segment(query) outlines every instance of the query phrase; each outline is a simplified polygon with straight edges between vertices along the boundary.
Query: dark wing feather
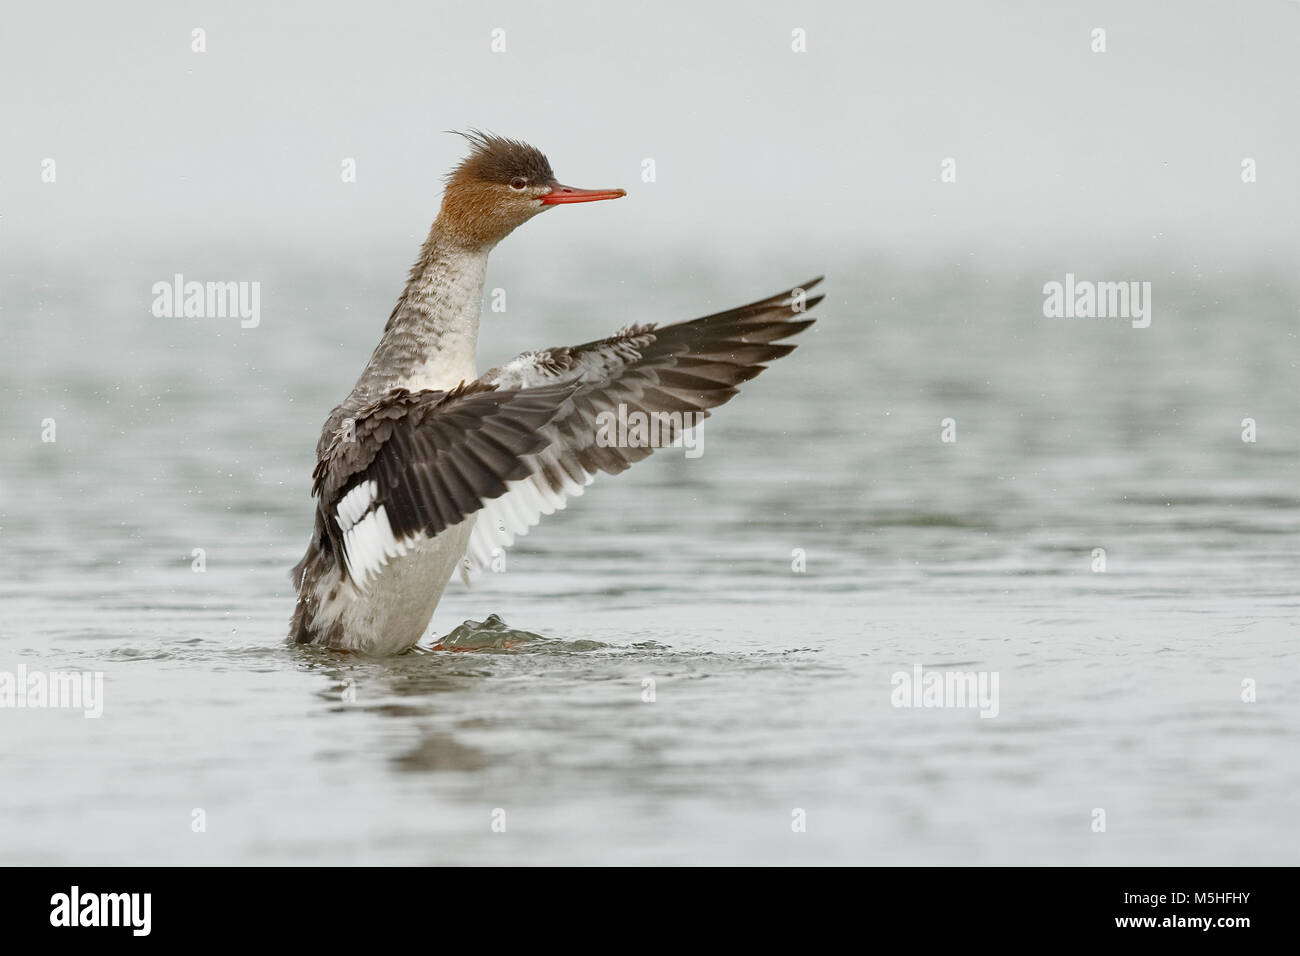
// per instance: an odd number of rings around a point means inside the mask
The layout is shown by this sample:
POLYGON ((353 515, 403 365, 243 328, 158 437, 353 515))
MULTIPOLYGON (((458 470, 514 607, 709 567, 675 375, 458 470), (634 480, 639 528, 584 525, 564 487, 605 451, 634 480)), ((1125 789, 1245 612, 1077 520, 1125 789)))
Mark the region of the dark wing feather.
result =
POLYGON ((540 450, 524 455, 529 474, 508 479, 509 492, 488 504, 473 533, 466 570, 488 565, 495 550, 509 546, 545 515, 564 507, 568 496, 579 494, 598 472, 617 474, 655 450, 651 444, 620 446, 598 441, 603 416, 618 416, 620 404, 628 415, 636 412, 660 416, 666 438, 675 438, 689 420, 698 421, 738 393, 738 386, 759 374, 768 363, 791 352, 796 346, 780 342, 814 324, 802 315, 823 299, 804 294, 821 281, 820 277, 770 297, 695 320, 664 326, 633 326, 615 336, 578 346, 526 353, 482 376, 479 383, 528 392, 562 383, 575 388, 543 430, 548 439, 540 450))
POLYGON ((478 381, 448 392, 393 390, 359 411, 350 430, 340 429, 329 442, 315 470, 313 492, 318 498, 318 519, 345 573, 362 589, 371 575, 420 535, 432 537, 480 510, 485 502, 506 493, 509 482, 527 477, 531 472, 528 456, 540 453, 552 436, 543 428, 562 408, 575 387, 561 384, 526 390, 503 389, 478 381))

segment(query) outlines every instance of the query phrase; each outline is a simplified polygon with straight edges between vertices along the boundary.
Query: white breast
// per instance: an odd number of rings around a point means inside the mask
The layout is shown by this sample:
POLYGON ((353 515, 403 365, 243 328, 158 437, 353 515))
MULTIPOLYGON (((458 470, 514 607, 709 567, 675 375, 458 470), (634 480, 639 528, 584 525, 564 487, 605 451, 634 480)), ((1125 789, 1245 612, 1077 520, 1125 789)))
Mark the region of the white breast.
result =
MULTIPOLYGON (((448 582, 464 557, 475 522, 474 515, 430 538, 419 536, 409 540, 405 553, 391 559, 370 578, 364 591, 347 586, 337 589, 334 600, 321 600, 317 619, 323 631, 334 621, 341 621, 346 648, 376 655, 391 655, 407 650, 423 636, 448 582)), ((321 596, 330 589, 326 581, 321 584, 321 596)))
POLYGON ((448 390, 462 383, 477 378, 476 361, 477 338, 488 254, 462 252, 443 259, 438 270, 430 272, 408 290, 401 322, 410 325, 425 324, 437 330, 436 347, 399 384, 413 391, 425 389, 448 390))

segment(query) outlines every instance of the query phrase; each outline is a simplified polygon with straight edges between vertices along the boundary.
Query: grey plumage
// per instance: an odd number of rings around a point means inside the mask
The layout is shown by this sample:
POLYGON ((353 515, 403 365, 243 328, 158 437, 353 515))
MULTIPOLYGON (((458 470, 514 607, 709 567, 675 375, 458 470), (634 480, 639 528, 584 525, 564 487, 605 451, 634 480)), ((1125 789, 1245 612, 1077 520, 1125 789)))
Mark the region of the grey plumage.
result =
POLYGON ((810 290, 821 281, 820 277, 767 298, 695 320, 659 327, 651 325, 630 327, 614 336, 582 345, 529 352, 483 375, 480 381, 500 387, 526 389, 562 383, 578 386, 545 430, 550 437, 547 447, 533 457, 536 471, 554 491, 563 485, 560 469, 576 482, 597 471, 615 475, 654 450, 650 447, 602 447, 595 442, 598 414, 616 411, 621 403, 630 413, 698 413, 702 418, 737 394, 739 385, 759 374, 769 362, 792 352, 796 346, 776 343, 808 328, 814 320, 796 318, 823 300, 821 294, 793 303, 795 290, 810 290))

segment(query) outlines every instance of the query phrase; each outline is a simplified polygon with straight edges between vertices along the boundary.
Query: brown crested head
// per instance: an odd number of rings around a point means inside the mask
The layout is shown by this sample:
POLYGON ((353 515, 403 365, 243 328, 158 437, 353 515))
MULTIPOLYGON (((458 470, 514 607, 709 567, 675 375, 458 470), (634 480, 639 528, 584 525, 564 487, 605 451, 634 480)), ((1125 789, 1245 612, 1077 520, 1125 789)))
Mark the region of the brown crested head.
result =
POLYGON ((459 134, 470 144, 470 152, 448 176, 448 181, 467 180, 500 185, 510 185, 521 179, 524 183, 547 184, 555 182, 548 158, 537 148, 525 142, 475 130, 459 134))
POLYGON ((622 189, 586 190, 565 186, 557 182, 546 157, 539 149, 524 142, 474 130, 460 134, 470 143, 470 153, 449 173, 438 221, 443 230, 471 246, 494 245, 524 222, 553 205, 617 198, 626 194, 622 189))

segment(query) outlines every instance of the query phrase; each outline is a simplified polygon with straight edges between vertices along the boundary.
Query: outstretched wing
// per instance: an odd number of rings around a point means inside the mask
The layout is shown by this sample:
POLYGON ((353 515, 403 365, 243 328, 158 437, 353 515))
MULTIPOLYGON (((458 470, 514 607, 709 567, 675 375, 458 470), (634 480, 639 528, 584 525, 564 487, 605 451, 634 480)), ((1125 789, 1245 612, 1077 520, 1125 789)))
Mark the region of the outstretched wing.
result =
POLYGON ((318 496, 318 521, 347 575, 360 590, 393 556, 402 555, 421 538, 430 538, 480 510, 484 502, 506 493, 509 482, 531 474, 527 456, 540 453, 551 436, 543 428, 562 408, 573 386, 550 386, 522 391, 502 389, 480 382, 462 386, 450 392, 393 390, 359 411, 351 428, 337 431, 315 469, 313 494, 318 496))
POLYGON ((663 327, 633 326, 610 338, 574 347, 525 353, 480 377, 479 383, 529 392, 559 384, 575 387, 558 412, 542 429, 547 438, 542 448, 523 457, 530 473, 507 481, 507 492, 487 503, 472 532, 464 573, 489 566, 493 555, 539 522, 542 515, 564 508, 569 496, 580 495, 598 471, 616 475, 698 422, 737 393, 738 385, 760 374, 766 363, 792 352, 794 345, 776 343, 809 327, 813 320, 800 317, 824 297, 804 295, 821 281, 820 277, 774 296, 716 314, 663 327), (638 412, 653 424, 651 434, 623 444, 611 441, 610 421, 635 421, 638 412))

